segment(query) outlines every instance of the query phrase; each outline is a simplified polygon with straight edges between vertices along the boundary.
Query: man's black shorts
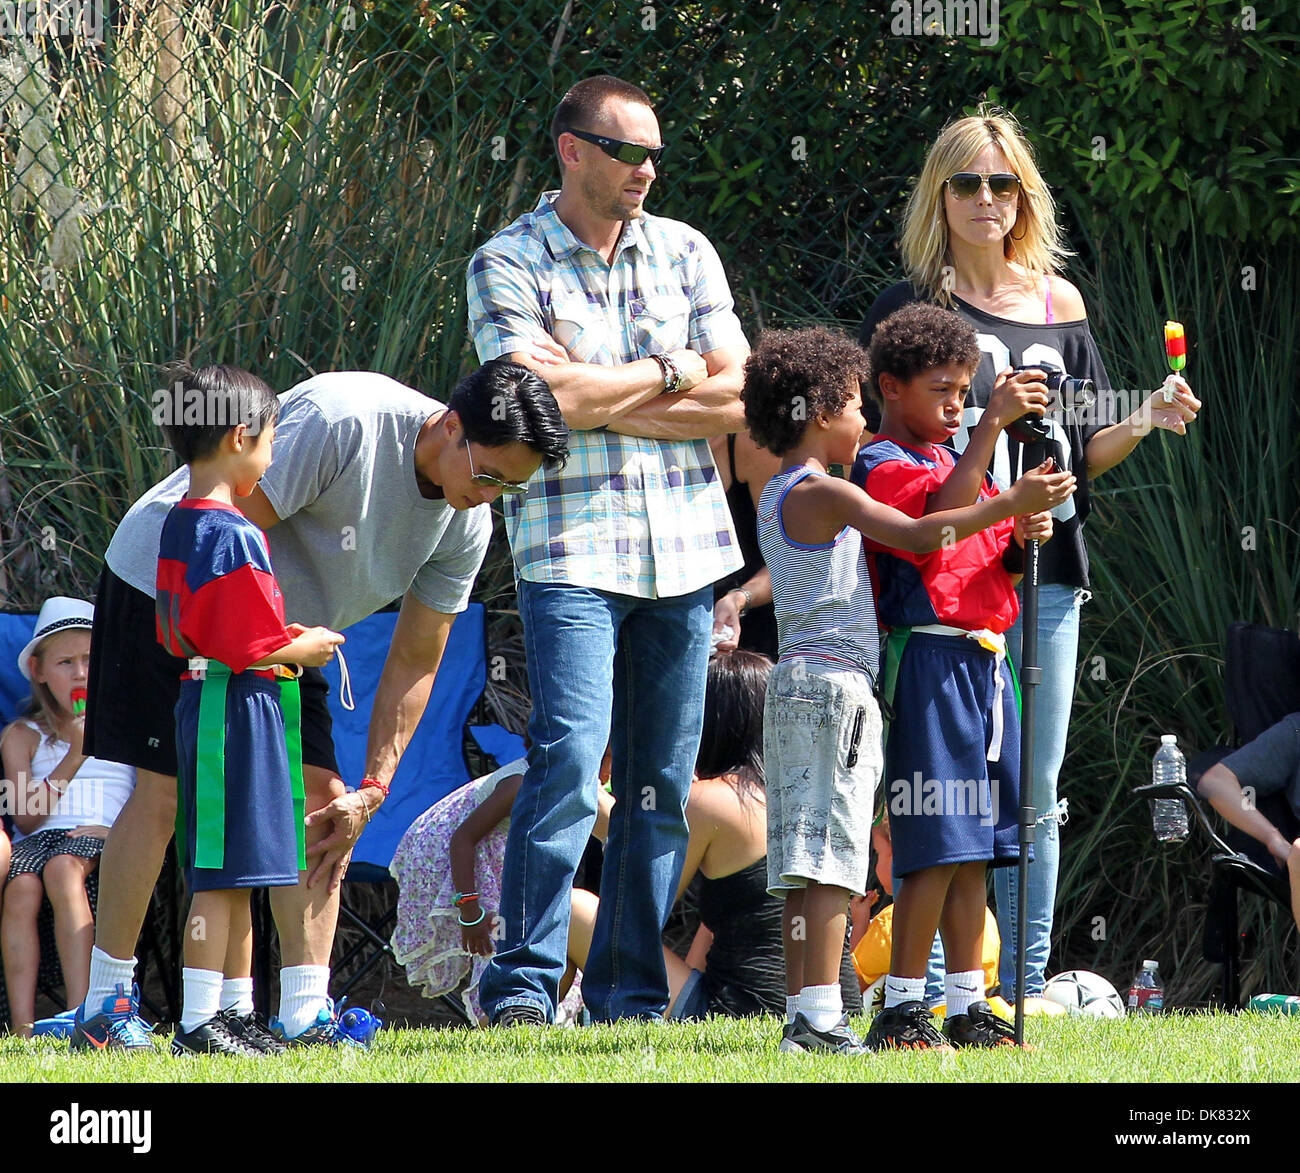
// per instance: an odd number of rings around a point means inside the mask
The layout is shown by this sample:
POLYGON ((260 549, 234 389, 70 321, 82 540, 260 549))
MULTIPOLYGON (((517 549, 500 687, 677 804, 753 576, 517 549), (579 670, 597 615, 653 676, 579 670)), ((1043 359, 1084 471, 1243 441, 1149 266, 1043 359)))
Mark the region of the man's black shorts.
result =
MULTIPOLYGON (((174 711, 187 661, 169 654, 156 639, 155 600, 122 580, 106 564, 101 574, 95 605, 84 741, 86 754, 175 778, 177 767, 174 711)), ((328 683, 319 669, 305 668, 301 678, 303 763, 338 772, 332 740, 332 723, 327 704, 328 683)))

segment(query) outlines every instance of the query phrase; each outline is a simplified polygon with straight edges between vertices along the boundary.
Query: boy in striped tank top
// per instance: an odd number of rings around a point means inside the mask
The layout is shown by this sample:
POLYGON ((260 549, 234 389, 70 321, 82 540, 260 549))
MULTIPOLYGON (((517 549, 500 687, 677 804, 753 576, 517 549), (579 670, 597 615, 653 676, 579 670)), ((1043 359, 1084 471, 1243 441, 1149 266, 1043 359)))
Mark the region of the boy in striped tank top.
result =
POLYGON ((759 544, 772 577, 781 656, 770 678, 765 709, 764 748, 768 788, 768 886, 784 900, 787 1018, 780 1050, 860 1054, 865 1050, 843 1015, 838 975, 850 894, 866 891, 874 791, 882 766, 880 713, 874 695, 880 652, 873 593, 862 545, 863 534, 894 547, 919 553, 936 550, 1015 515, 1035 512, 1063 500, 1074 484, 1069 474, 1032 473, 1008 493, 962 508, 915 518, 876 501, 828 469, 853 463, 865 427, 860 390, 869 375, 866 354, 848 338, 820 328, 766 333, 745 365, 745 418, 754 440, 784 460, 759 500, 759 544))

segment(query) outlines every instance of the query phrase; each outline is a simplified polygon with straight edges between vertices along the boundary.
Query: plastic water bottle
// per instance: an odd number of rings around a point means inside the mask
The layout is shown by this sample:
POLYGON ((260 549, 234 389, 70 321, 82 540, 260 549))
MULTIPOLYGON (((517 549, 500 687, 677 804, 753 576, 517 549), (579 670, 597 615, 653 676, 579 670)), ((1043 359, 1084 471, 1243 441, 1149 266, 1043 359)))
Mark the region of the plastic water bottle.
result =
POLYGON ((1164 990, 1159 974, 1157 961, 1144 959, 1141 969, 1134 978, 1129 990, 1127 1002, 1128 1013, 1162 1013, 1164 1009, 1164 990))
MULTIPOLYGON (((1154 834, 1159 842, 1182 842, 1188 837, 1189 831, 1188 813, 1183 798, 1154 798, 1151 803, 1154 834)), ((1176 744, 1176 735, 1166 734, 1161 736, 1161 746, 1156 752, 1153 764, 1153 782, 1157 784, 1186 784, 1186 760, 1176 744)))

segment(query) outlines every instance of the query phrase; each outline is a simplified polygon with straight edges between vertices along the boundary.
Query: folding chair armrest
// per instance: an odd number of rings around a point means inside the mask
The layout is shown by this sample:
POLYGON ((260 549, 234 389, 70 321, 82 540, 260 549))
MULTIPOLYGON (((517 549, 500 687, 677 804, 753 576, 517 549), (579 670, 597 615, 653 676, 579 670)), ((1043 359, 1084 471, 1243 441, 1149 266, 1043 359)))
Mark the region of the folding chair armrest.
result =
POLYGON ((1279 905, 1290 913, 1289 886, 1280 875, 1261 866, 1240 852, 1217 853, 1211 857, 1211 867, 1223 873, 1236 887, 1246 888, 1279 905))

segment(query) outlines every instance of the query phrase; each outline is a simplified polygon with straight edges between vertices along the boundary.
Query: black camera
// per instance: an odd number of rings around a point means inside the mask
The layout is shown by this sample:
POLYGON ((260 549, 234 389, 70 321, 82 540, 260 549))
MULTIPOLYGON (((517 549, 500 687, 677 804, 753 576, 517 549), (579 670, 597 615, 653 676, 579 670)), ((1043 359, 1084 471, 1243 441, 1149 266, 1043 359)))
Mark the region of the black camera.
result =
MULTIPOLYGON (((1062 368, 1049 363, 1040 362, 1015 366, 1013 372, 1042 371, 1048 391, 1049 399, 1047 411, 1051 413, 1065 413, 1091 408, 1096 402, 1095 384, 1090 379, 1069 377, 1062 368)), ((1047 440, 1051 434, 1044 417, 1028 413, 1010 426, 1009 431, 1013 437, 1022 443, 1033 443, 1047 440)))

